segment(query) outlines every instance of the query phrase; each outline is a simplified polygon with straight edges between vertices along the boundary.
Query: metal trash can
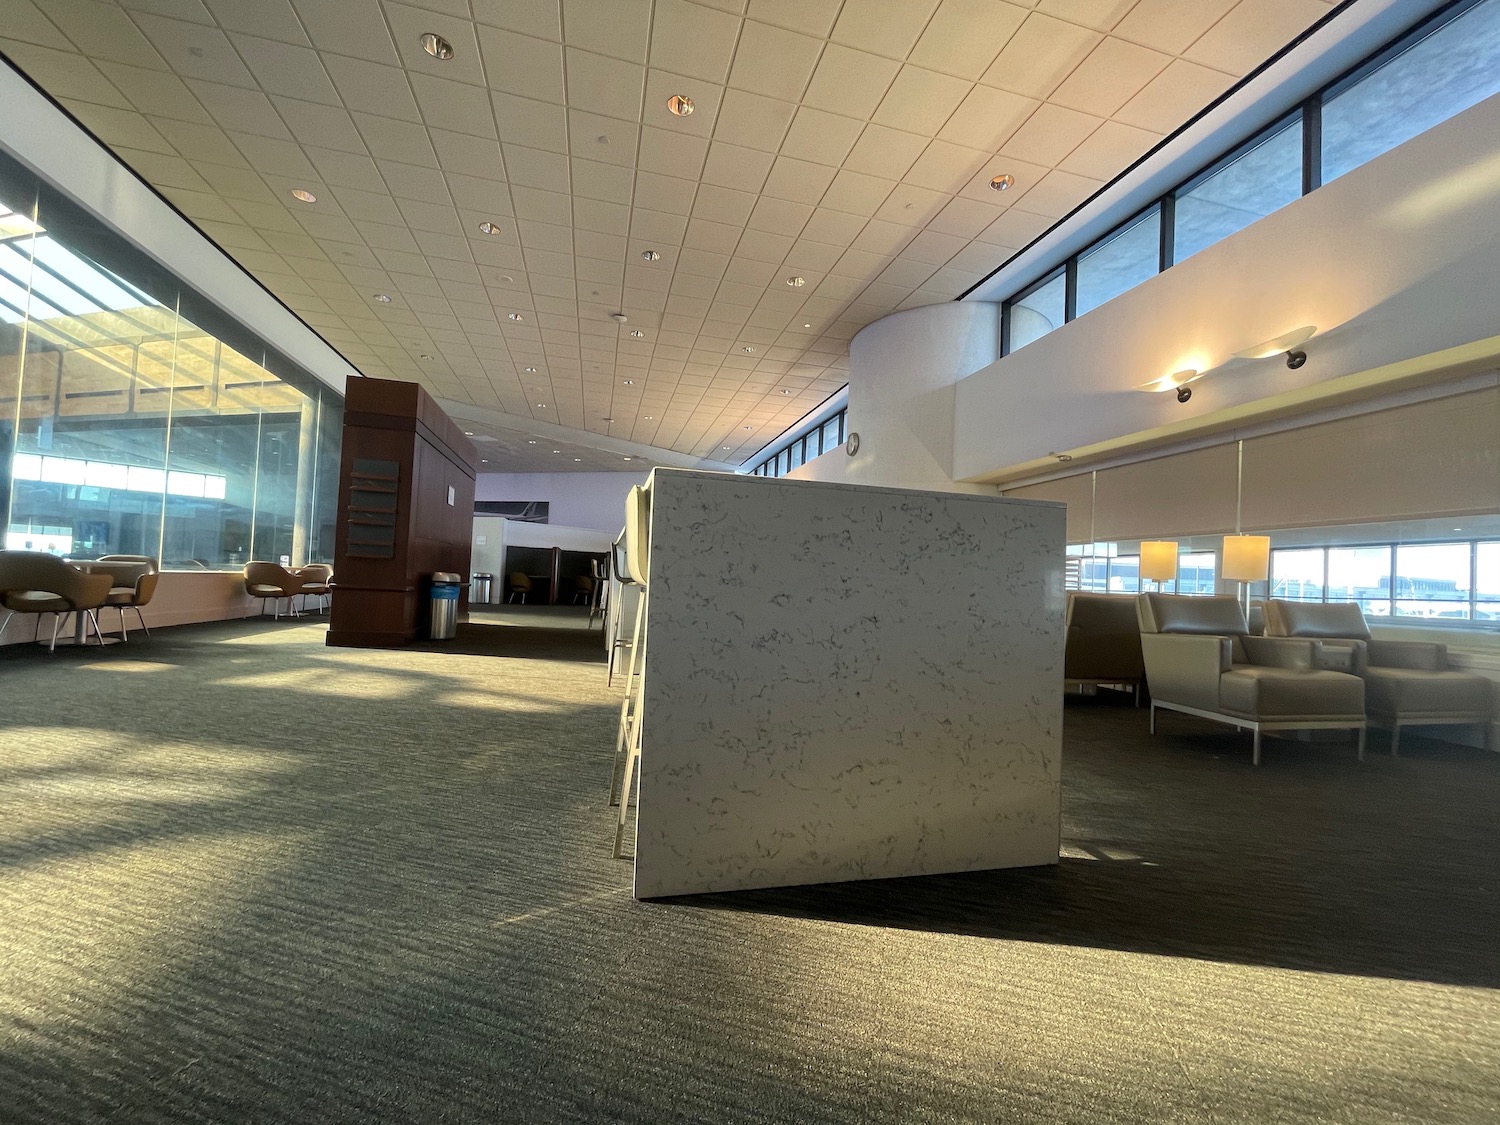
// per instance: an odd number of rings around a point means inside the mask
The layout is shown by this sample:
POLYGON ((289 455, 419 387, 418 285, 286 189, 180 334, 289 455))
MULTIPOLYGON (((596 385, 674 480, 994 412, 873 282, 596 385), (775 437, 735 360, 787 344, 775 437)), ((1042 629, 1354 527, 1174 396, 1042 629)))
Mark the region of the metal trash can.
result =
POLYGON ((429 639, 452 639, 456 634, 457 614, 460 592, 463 583, 460 575, 448 572, 438 572, 431 575, 430 616, 429 639))
POLYGON ((492 601, 493 574, 476 572, 472 575, 470 599, 471 605, 487 605, 492 601))

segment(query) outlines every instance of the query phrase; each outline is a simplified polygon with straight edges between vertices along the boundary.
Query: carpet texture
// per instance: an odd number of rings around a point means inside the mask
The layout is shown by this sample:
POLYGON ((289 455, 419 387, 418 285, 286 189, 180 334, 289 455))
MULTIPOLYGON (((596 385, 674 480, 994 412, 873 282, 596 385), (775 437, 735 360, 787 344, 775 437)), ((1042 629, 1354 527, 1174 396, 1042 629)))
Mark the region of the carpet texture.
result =
POLYGON ((324 648, 321 621, 249 622, 182 628, 101 652, 0 650, 0 1123, 627 1123, 1113 1122, 1480 1123, 1500 1121, 1500 756, 1410 737, 1395 761, 1377 734, 1362 766, 1349 743, 1267 740, 1264 767, 1250 768, 1248 736, 1175 715, 1150 739, 1144 712, 1112 700, 1069 699, 1066 716, 1064 858, 1058 867, 635 903, 627 865, 609 860, 613 816, 604 804, 619 696, 606 690, 598 632, 526 627, 510 611, 450 642, 391 652, 324 648))

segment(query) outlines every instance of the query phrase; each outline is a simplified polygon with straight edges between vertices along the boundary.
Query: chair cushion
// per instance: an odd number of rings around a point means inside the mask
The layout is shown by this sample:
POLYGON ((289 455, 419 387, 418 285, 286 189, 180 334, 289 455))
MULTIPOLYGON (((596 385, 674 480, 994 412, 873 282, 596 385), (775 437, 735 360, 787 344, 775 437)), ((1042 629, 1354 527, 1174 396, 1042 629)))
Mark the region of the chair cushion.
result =
POLYGON ((1340 638, 1369 639, 1370 633, 1359 605, 1355 603, 1309 603, 1278 599, 1274 600, 1274 630, 1282 635, 1309 638, 1340 638))
POLYGON ((247 584, 247 590, 251 597, 287 597, 286 591, 279 586, 263 584, 247 584))
POLYGON ((1220 677, 1220 705, 1224 710, 1242 716, 1266 720, 1364 717, 1364 684, 1357 676, 1325 671, 1299 671, 1263 666, 1236 665, 1220 677))
POLYGON ((1232 597, 1206 597, 1179 595, 1144 594, 1139 597, 1147 608, 1147 613, 1142 615, 1143 630, 1164 633, 1176 633, 1222 635, 1245 635, 1248 631, 1248 624, 1238 600, 1232 597), (1147 617, 1154 625, 1154 631, 1148 627, 1147 617))
POLYGON ((126 587, 119 586, 111 588, 104 604, 117 606, 133 604, 136 592, 133 587, 126 587))
POLYGON ((21 613, 63 613, 72 612, 72 606, 64 599, 51 592, 43 591, 28 590, 24 591, 14 591, 4 596, 3 601, 5 609, 21 613))
POLYGON ((1425 714, 1486 713, 1490 706, 1490 681, 1479 675, 1455 671, 1429 671, 1400 668, 1370 667, 1364 672, 1368 705, 1371 714, 1410 716, 1425 714))

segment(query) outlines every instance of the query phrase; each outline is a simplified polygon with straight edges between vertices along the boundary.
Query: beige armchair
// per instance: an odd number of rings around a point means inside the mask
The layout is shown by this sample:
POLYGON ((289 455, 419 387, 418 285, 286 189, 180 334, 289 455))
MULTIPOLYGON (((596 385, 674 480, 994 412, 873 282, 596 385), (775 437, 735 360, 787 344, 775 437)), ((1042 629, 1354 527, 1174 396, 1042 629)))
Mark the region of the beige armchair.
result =
POLYGON ((1402 725, 1480 725, 1486 749, 1490 746, 1493 716, 1492 683, 1482 676, 1448 668, 1445 644, 1373 639, 1360 607, 1354 603, 1307 603, 1277 599, 1268 602, 1267 625, 1271 635, 1318 639, 1323 647, 1325 665, 1358 674, 1364 680, 1367 714, 1372 721, 1391 730, 1391 753, 1397 755, 1402 725))
POLYGON ((288 615, 295 617, 294 599, 304 591, 302 579, 289 570, 275 563, 260 561, 252 561, 244 566, 244 581, 247 594, 262 601, 261 612, 263 616, 267 600, 276 599, 275 618, 280 619, 280 601, 286 598, 288 605, 288 615))
POLYGON ((320 614, 326 607, 331 599, 333 587, 333 566, 326 564, 309 564, 300 568, 296 573, 302 581, 303 604, 305 610, 308 597, 318 598, 320 614))
POLYGON ((159 565, 156 559, 147 556, 129 555, 107 555, 83 565, 89 573, 108 573, 112 579, 112 586, 105 605, 116 607, 119 614, 121 639, 129 640, 124 610, 129 607, 136 612, 141 628, 150 636, 149 628, 146 624, 141 609, 151 601, 160 578, 159 565))
POLYGON ((1064 681, 1069 686, 1119 685, 1133 689, 1137 706, 1144 677, 1140 630, 1134 596, 1082 593, 1069 593, 1065 614, 1065 644, 1064 681))
POLYGON ((1136 600, 1144 662, 1151 698, 1151 731, 1155 734, 1157 709, 1174 710, 1253 731, 1253 764, 1259 765, 1263 730, 1349 728, 1357 730, 1358 756, 1363 761, 1365 741, 1364 681, 1355 675, 1322 669, 1319 640, 1250 636, 1243 610, 1236 598, 1143 594, 1136 600))
MULTIPOLYGON (((0 605, 8 612, 0 626, 0 636, 14 614, 27 613, 38 615, 33 637, 39 637, 41 614, 54 613, 53 630, 49 651, 55 651, 60 623, 69 612, 85 615, 79 623, 92 623, 96 637, 102 642, 95 611, 104 605, 112 585, 112 578, 106 574, 89 574, 52 555, 42 552, 0 550, 0 605)), ((81 629, 79 635, 86 638, 86 632, 81 629)))

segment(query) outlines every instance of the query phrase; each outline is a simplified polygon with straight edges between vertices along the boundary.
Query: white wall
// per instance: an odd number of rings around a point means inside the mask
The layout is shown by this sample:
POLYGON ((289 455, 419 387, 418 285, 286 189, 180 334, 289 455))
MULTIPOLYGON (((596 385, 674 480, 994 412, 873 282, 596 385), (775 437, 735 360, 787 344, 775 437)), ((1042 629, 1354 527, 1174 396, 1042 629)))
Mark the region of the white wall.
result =
POLYGON ((994 487, 955 484, 952 475, 954 428, 954 383, 994 360, 998 352, 997 305, 981 302, 950 302, 896 313, 865 327, 851 340, 848 430, 860 434, 860 451, 852 457, 833 451, 788 474, 795 479, 813 479, 896 487, 995 494, 994 487))
POLYGON ((1284 413, 1315 410, 1336 394, 1357 398, 1497 366, 1500 321, 1500 98, 1496 96, 1271 215, 1043 338, 965 378, 957 385, 953 472, 958 479, 1013 479, 1055 464, 1048 454, 1071 450, 1079 468, 1097 445, 1131 435, 1137 449, 1284 413), (1234 360, 1232 354, 1302 325, 1318 326, 1304 368, 1290 371, 1282 359, 1234 360), (1136 390, 1141 383, 1187 367, 1214 371, 1194 384, 1191 403, 1136 390), (1444 359, 1446 374, 1431 375, 1432 360, 1395 365, 1467 344, 1474 345, 1444 359))
POLYGON ((647 471, 632 472, 570 473, 481 473, 476 480, 476 501, 547 501, 550 505, 549 524, 608 532, 612 538, 623 527, 625 498, 631 486, 645 483, 647 471))

